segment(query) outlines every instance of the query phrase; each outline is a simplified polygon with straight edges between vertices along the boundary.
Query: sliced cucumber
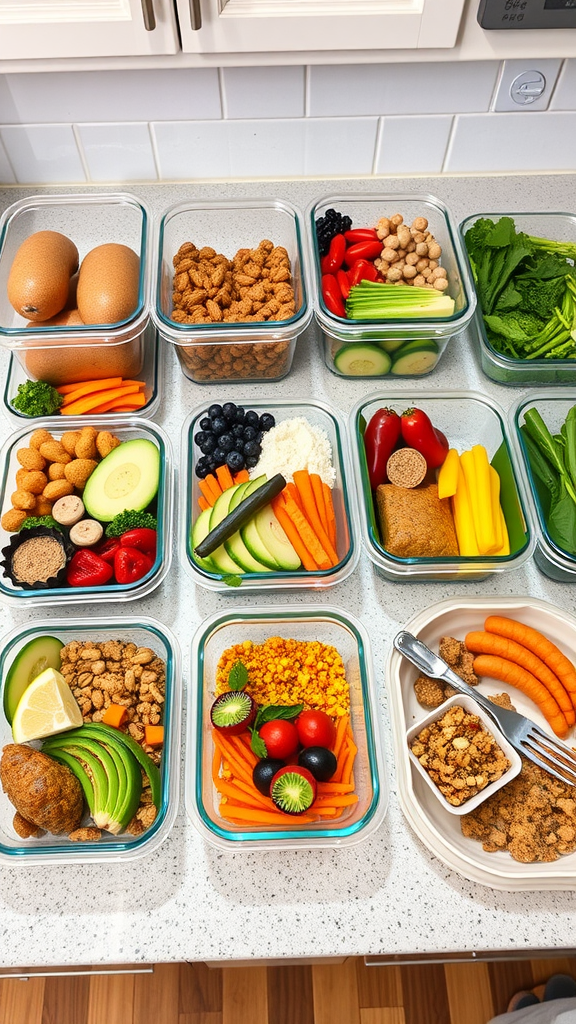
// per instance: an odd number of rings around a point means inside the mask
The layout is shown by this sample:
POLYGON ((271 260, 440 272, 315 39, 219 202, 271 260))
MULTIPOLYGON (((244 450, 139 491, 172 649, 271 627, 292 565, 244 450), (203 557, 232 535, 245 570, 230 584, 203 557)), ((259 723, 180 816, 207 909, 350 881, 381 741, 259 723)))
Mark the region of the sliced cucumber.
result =
POLYGON ((409 343, 411 347, 404 346, 395 356, 391 370, 391 375, 404 376, 418 376, 431 371, 438 361, 438 347, 433 341, 418 344, 415 342, 409 343))
POLYGON ((49 667, 60 671, 61 663, 60 653, 64 643, 53 636, 40 636, 29 641, 16 656, 9 669, 5 681, 3 699, 4 712, 8 723, 12 724, 15 711, 24 692, 33 680, 49 667))
MULTIPOLYGON (((439 350, 437 342, 431 338, 415 338, 402 343, 402 354, 411 352, 424 350, 438 353, 439 350)), ((398 350, 398 356, 400 353, 398 350)))
MULTIPOLYGON (((230 505, 238 488, 242 488, 244 484, 238 484, 222 493, 215 503, 211 511, 209 530, 206 536, 211 536, 212 532, 228 516, 230 505)), ((237 574, 244 571, 240 564, 225 548, 223 542, 210 552, 211 560, 216 565, 217 571, 228 574, 237 574)), ((197 552, 195 547, 195 555, 197 558, 197 552)), ((204 543, 204 537, 200 543, 204 543)))
POLYGON ((249 551, 272 571, 277 571, 282 568, 261 538, 256 526, 256 521, 254 517, 242 528, 241 533, 244 542, 249 551))
POLYGON ((293 546, 281 525, 278 521, 271 506, 268 505, 257 513, 254 521, 257 533, 260 539, 282 570, 289 571, 297 571, 301 566, 301 562, 293 546))
POLYGON ((392 354, 400 348, 407 342, 401 339, 386 339, 375 343, 382 349, 390 354, 392 354))
POLYGON ((225 541, 249 522, 261 508, 270 503, 286 486, 286 482, 282 474, 275 474, 272 478, 242 500, 238 506, 213 528, 211 518, 211 529, 208 535, 195 549, 195 553, 202 558, 210 554, 214 560, 214 552, 221 547, 225 541))
POLYGON ((392 361, 390 355, 377 345, 372 345, 361 343, 346 345, 338 351, 334 357, 334 365, 339 372, 347 376, 353 376, 366 377, 387 375, 390 369, 392 361))

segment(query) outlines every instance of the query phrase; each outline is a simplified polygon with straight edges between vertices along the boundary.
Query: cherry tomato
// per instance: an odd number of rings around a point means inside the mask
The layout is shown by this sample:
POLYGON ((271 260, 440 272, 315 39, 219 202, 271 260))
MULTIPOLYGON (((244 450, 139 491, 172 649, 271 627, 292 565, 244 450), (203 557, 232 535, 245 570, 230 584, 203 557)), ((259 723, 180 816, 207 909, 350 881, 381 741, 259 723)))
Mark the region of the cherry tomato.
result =
POLYGON ((364 241, 378 241, 378 236, 376 230, 373 228, 359 228, 355 229, 352 229, 344 233, 344 237, 349 245, 364 241))
POLYGON ((350 284, 348 274, 345 270, 341 269, 336 272, 336 278, 342 294, 342 298, 345 300, 348 298, 350 290, 350 284))
POLYGON ((360 259, 353 263, 348 272, 351 286, 359 284, 363 280, 376 281, 378 277, 378 271, 374 264, 366 260, 360 259))
POLYGON ((382 242, 377 239, 376 241, 364 241, 355 243, 347 249, 344 259, 345 263, 350 267, 355 262, 360 259, 370 261, 375 259, 380 256, 384 246, 382 242))
POLYGON ((335 276, 331 274, 323 274, 321 281, 322 295, 327 308, 332 313, 337 316, 344 318, 346 317, 346 312, 340 288, 335 276))
POLYGON ((342 266, 347 246, 345 239, 343 234, 337 234, 331 240, 328 254, 322 258, 321 265, 322 273, 334 274, 342 266))
POLYGON ((336 731, 333 721, 327 714, 321 711, 309 710, 301 712, 296 721, 296 728, 299 741, 304 748, 320 746, 331 749, 335 741, 336 731))
POLYGON ((298 733, 295 725, 290 720, 278 719, 264 723, 259 730, 259 735, 265 743, 268 758, 285 760, 295 752, 298 746, 298 733))

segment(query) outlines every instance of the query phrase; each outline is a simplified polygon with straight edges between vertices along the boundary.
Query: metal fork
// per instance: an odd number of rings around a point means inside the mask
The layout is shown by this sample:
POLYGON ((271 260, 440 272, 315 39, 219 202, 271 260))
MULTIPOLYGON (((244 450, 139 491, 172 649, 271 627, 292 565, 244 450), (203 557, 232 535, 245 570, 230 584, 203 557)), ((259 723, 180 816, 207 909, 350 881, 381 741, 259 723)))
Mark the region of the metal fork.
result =
POLYGON ((492 719, 509 742, 519 753, 562 782, 576 787, 576 756, 574 751, 565 744, 549 735, 525 716, 495 704, 461 679, 442 658, 435 654, 422 642, 407 631, 401 631, 393 640, 395 649, 427 676, 444 681, 456 690, 473 698, 492 719))

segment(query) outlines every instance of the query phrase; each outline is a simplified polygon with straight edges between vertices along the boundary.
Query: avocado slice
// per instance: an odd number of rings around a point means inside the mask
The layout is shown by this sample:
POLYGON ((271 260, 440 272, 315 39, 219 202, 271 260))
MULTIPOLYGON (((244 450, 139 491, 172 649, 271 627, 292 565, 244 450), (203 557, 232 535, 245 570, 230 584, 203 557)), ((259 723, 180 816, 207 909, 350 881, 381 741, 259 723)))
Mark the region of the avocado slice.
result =
POLYGON ((132 754, 124 745, 117 743, 116 738, 108 738, 99 741, 100 747, 110 755, 116 766, 119 778, 119 787, 114 807, 109 807, 109 821, 106 829, 114 834, 119 834, 124 830, 133 817, 139 805, 142 788, 142 778, 139 766, 132 754))
MULTIPOLYGON (((193 552, 198 544, 206 537, 210 530, 210 521, 212 509, 209 508, 202 511, 192 526, 191 537, 191 547, 193 552)), ((194 561, 202 568, 209 572, 217 572, 218 570, 211 557, 201 558, 193 554, 194 561)))
MULTIPOLYGON (((122 744, 129 749, 147 775, 150 782, 153 802, 157 809, 160 809, 161 797, 161 776, 158 768, 142 748, 131 736, 103 723, 93 723, 83 726, 83 730, 94 738, 100 740, 104 740, 108 737, 122 744)), ((66 736, 71 736, 70 731, 66 736)))
MULTIPOLYGON (((239 484, 223 492, 219 497, 212 508, 209 512, 210 513, 208 533, 225 518, 228 513, 230 502, 236 489, 244 485, 239 484)), ((241 567, 229 554, 226 550, 223 543, 210 554, 210 559, 214 564, 218 572, 229 574, 237 574, 241 571, 241 567)), ((194 558, 199 557, 194 553, 194 558)))
POLYGON ((45 669, 50 668, 60 671, 61 665, 60 653, 63 646, 63 641, 51 636, 40 636, 32 639, 18 652, 8 671, 4 685, 3 700, 4 711, 7 721, 11 725, 18 704, 25 690, 45 669))
POLYGON ((57 747, 49 750, 43 747, 42 751, 55 760, 69 768, 79 781, 83 791, 85 799, 91 814, 93 816, 95 804, 95 793, 92 778, 85 769, 80 761, 71 753, 57 747))
MULTIPOLYGON (((51 739, 43 745, 42 750, 51 756, 65 753, 75 759, 92 783, 94 794, 93 804, 88 800, 91 815, 99 828, 108 829, 111 812, 117 803, 119 789, 121 782, 117 765, 115 761, 100 743, 82 735, 83 727, 69 742, 64 735, 51 739)), ((75 773, 82 785, 82 779, 73 766, 69 765, 75 773)))
POLYGON ((295 571, 301 567, 301 561, 285 532, 275 515, 272 508, 269 504, 258 512, 253 521, 258 535, 266 549, 282 570, 295 571))
MULTIPOLYGON (((245 545, 238 530, 223 543, 222 547, 226 556, 234 562, 235 568, 226 570, 237 574, 239 570, 243 572, 263 572, 268 571, 267 566, 253 556, 245 545)), ((232 503, 235 502, 234 507, 258 486, 255 481, 246 481, 226 490, 221 494, 213 506, 210 521, 210 531, 223 521, 232 509, 232 503)), ((221 571, 223 564, 220 547, 210 555, 211 560, 216 561, 221 571)), ((266 478, 263 475, 259 482, 264 482, 266 478)))
POLYGON ((109 522, 118 514, 126 510, 143 510, 152 502, 158 491, 160 475, 160 450, 152 440, 140 438, 123 442, 109 453, 99 464, 89 478, 83 492, 83 500, 88 516, 103 522, 109 522))

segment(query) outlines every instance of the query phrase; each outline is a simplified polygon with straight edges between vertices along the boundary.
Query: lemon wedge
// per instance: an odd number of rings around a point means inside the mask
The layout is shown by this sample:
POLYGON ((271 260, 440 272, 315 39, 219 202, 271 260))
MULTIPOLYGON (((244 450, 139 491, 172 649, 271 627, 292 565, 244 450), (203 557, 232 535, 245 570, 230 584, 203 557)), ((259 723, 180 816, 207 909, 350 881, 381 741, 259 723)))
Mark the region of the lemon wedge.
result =
POLYGON ((75 728, 83 725, 82 713, 63 675, 53 668, 48 668, 35 678, 24 692, 17 706, 12 723, 13 738, 16 743, 23 743, 75 728))

